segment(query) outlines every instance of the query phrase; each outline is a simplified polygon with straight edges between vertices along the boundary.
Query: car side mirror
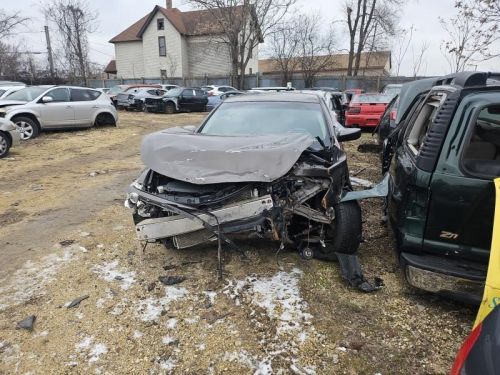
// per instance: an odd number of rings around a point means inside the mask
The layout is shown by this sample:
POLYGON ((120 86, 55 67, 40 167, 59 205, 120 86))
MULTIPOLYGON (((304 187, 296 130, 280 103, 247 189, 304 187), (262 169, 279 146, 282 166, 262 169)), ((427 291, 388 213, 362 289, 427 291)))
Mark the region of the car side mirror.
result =
POLYGON ((337 136, 337 140, 340 142, 343 142, 355 140, 359 139, 361 136, 361 129, 357 128, 346 128, 342 127, 337 136))
POLYGON ((53 102, 53 98, 49 96, 44 96, 43 98, 42 96, 41 102, 44 103, 48 103, 53 102))
POLYGON ((195 132, 197 128, 197 126, 193 125, 185 125, 187 126, 183 126, 183 130, 184 129, 191 132, 195 132))

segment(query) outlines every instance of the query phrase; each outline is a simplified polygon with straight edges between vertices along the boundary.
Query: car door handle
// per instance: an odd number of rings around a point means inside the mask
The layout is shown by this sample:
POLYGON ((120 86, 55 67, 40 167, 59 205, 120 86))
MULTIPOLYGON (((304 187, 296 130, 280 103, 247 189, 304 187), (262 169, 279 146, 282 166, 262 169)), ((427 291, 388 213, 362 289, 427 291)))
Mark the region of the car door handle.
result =
POLYGON ((71 109, 74 107, 69 105, 68 105, 67 104, 66 109, 71 109))

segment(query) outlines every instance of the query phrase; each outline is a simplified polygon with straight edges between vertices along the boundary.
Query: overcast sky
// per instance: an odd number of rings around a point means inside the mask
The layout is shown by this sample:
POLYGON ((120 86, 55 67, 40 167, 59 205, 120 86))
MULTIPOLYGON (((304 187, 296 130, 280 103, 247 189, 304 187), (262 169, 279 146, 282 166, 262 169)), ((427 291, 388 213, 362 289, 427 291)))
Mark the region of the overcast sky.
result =
MULTIPOLYGON (((400 14, 400 24, 401 28, 415 27, 415 31, 412 42, 401 68, 401 74, 412 75, 412 49, 417 52, 423 42, 428 43, 429 47, 421 75, 436 75, 449 73, 449 66, 441 51, 441 42, 446 36, 439 23, 438 16, 445 17, 453 15, 455 11, 453 7, 454 0, 407 0, 400 14)), ((165 6, 165 1, 143 0, 88 0, 91 7, 99 12, 99 23, 98 30, 89 37, 91 59, 104 65, 114 57, 114 46, 107 41, 152 10, 155 5, 165 6)), ((0 7, 11 12, 21 10, 26 16, 31 17, 31 21, 27 28, 21 30, 14 39, 24 41, 26 49, 30 51, 45 51, 45 38, 43 32, 44 19, 41 10, 42 1, 24 0, 1 0, 0 7)), ((304 12, 318 12, 322 15, 324 24, 341 18, 341 6, 345 0, 296 0, 304 12)), ((497 71, 498 61, 490 61, 479 64, 478 69, 497 71)), ((183 10, 190 10, 185 0, 173 0, 173 5, 183 10)), ((347 36, 339 31, 337 45, 345 46, 347 36)), ((51 30, 52 40, 57 38, 56 32, 51 30)), ((40 55, 38 59, 46 59, 45 55, 40 55)), ((469 69, 476 69, 473 65, 469 69)))

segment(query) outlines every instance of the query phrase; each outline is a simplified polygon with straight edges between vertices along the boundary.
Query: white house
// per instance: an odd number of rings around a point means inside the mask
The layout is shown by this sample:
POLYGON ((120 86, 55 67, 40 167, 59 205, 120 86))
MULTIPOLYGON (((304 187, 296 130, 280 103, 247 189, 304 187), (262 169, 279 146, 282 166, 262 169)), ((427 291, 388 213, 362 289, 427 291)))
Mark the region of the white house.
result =
MULTIPOLYGON (((116 66, 117 76, 121 78, 130 78, 187 77, 209 75, 228 75, 231 71, 231 60, 227 45, 220 42, 220 31, 211 13, 206 10, 187 11, 183 12, 176 8, 172 8, 172 0, 166 0, 166 8, 157 5, 151 12, 110 40, 115 45, 116 66)), ((258 47, 252 51, 252 57, 247 66, 246 74, 256 73, 258 69, 258 47)))

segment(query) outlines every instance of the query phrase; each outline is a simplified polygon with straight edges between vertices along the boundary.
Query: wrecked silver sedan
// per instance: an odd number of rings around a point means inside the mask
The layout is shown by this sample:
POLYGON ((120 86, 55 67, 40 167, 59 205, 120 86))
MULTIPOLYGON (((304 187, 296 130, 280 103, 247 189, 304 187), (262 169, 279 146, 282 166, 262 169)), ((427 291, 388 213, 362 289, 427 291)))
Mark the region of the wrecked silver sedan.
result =
POLYGON ((160 241, 179 249, 210 241, 218 241, 220 250, 222 243, 234 247, 229 235, 235 233, 274 239, 280 242, 282 248, 287 245, 295 246, 304 258, 336 259, 338 254, 353 254, 357 251, 361 237, 361 217, 360 208, 356 200, 341 201, 342 197, 351 190, 346 157, 339 142, 356 139, 361 135, 358 129, 345 129, 335 122, 322 99, 313 94, 280 93, 276 94, 247 95, 229 98, 214 110, 199 128, 173 128, 148 135, 144 138, 141 151, 142 159, 147 168, 129 188, 126 206, 132 209, 139 241, 160 241))

